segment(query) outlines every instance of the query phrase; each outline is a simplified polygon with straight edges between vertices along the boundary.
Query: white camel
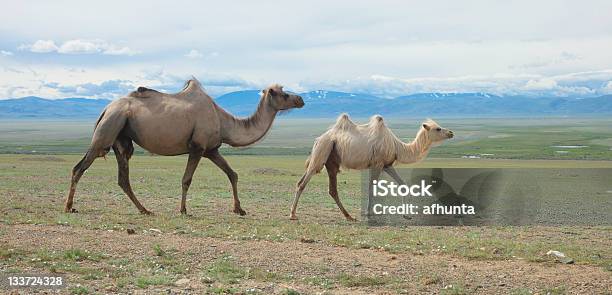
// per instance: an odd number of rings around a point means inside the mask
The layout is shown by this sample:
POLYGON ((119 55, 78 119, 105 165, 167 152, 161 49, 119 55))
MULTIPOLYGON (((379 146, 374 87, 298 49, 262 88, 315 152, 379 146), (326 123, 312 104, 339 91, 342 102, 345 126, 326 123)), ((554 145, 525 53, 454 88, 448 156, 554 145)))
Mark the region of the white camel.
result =
POLYGON ((299 198, 307 184, 313 175, 320 172, 325 165, 329 179, 329 193, 347 220, 355 220, 345 209, 339 199, 337 189, 337 177, 340 167, 359 170, 370 169, 370 183, 379 177, 383 170, 399 183, 404 183, 392 165, 396 162, 408 164, 417 162, 425 158, 432 146, 454 136, 451 130, 443 128, 434 121, 430 119, 423 122, 414 140, 409 143, 402 142, 384 123, 383 118, 379 115, 373 116, 367 124, 358 125, 351 121, 347 114, 342 114, 331 128, 315 140, 311 154, 306 162, 306 171, 298 183, 289 219, 297 220, 296 211, 299 198))

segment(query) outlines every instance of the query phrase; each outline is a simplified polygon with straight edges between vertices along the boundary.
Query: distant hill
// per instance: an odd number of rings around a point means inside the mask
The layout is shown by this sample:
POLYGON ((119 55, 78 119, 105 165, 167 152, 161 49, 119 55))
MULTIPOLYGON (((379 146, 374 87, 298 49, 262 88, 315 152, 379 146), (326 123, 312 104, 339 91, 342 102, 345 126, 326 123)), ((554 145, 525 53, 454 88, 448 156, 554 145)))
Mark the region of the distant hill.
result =
MULTIPOLYGON (((291 112, 288 117, 333 117, 345 112, 355 117, 363 117, 378 114, 389 116, 416 116, 420 117, 463 116, 544 116, 597 115, 612 114, 612 95, 585 98, 577 97, 548 97, 500 96, 484 93, 425 93, 402 96, 391 99, 364 94, 318 90, 300 94, 306 103, 304 108, 291 112)), ((24 97, 24 98, 0 100, 0 119, 29 118, 86 118, 97 117, 110 100, 98 99, 71 98, 52 100, 35 97, 24 97)), ((216 103, 237 116, 247 116, 255 110, 260 98, 260 90, 246 90, 228 93, 217 98, 216 103)))
POLYGON ((87 118, 99 116, 102 110, 110 101, 105 99, 65 98, 67 99, 50 100, 37 97, 25 97, 17 99, 0 100, 0 119, 19 118, 87 118))
MULTIPOLYGON (((379 114, 390 116, 417 116, 421 117, 434 116, 488 116, 555 115, 559 116, 568 115, 593 115, 612 114, 612 95, 585 98, 573 97, 558 98, 554 97, 498 96, 486 93, 424 93, 402 96, 391 99, 377 97, 372 95, 319 90, 299 94, 304 98, 305 105, 303 109, 293 111, 289 116, 296 117, 332 117, 344 112, 348 113, 352 116, 361 117, 379 114)), ((237 115, 246 116, 254 110, 259 100, 259 91, 242 91, 227 94, 218 98, 217 102, 222 106, 237 115)))

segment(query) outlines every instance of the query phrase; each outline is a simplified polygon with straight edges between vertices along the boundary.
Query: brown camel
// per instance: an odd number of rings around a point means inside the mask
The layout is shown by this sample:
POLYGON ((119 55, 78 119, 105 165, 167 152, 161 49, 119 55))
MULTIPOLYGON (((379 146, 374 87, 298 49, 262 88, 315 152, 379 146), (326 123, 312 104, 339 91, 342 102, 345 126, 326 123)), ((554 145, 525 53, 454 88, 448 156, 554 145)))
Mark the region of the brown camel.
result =
POLYGON ((182 195, 180 212, 186 215, 186 196, 194 173, 202 156, 208 158, 228 176, 232 188, 234 207, 233 212, 242 215, 247 214, 241 207, 237 192, 237 175, 218 151, 223 142, 235 147, 251 145, 259 140, 268 132, 275 117, 279 111, 302 107, 304 103, 300 96, 284 92, 281 85, 273 85, 264 89, 256 112, 248 118, 236 118, 217 105, 210 96, 206 94, 196 79, 188 80, 182 92, 174 94, 167 94, 143 87, 120 99, 114 101, 107 106, 97 121, 90 147, 80 162, 73 168, 70 190, 65 203, 65 212, 77 212, 73 207, 73 199, 78 181, 97 157, 105 156, 112 147, 118 163, 118 184, 142 214, 152 214, 137 199, 130 185, 128 163, 133 151, 133 142, 154 154, 170 156, 185 154, 189 154, 187 165, 182 180, 182 195))
POLYGON ((395 136, 391 130, 384 124, 383 118, 379 115, 373 116, 367 124, 358 125, 351 121, 347 114, 342 114, 337 120, 336 124, 316 139, 311 154, 306 162, 306 171, 298 182, 294 199, 290 214, 290 220, 297 220, 296 212, 299 198, 312 176, 320 172, 325 165, 329 179, 329 193, 347 220, 356 221, 346 210, 340 201, 337 190, 337 175, 341 167, 359 170, 370 169, 370 184, 384 171, 402 185, 403 181, 392 165, 397 162, 408 164, 418 162, 426 157, 431 147, 455 136, 451 130, 442 127, 433 120, 427 120, 423 122, 414 140, 409 143, 405 143, 395 136))

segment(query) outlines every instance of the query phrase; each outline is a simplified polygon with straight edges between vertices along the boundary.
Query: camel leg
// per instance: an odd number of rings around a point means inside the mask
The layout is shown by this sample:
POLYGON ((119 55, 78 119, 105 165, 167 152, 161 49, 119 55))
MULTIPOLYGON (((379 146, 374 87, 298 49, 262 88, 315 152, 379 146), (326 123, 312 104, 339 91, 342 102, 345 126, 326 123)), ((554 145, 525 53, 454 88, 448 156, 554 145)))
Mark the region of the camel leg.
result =
POLYGON ((313 147, 311 155, 307 161, 307 165, 306 172, 298 182, 294 199, 291 210, 290 217, 291 220, 297 220, 296 214, 297 206, 300 197, 306 186, 310 180, 312 176, 320 171, 329 159, 332 152, 334 148, 335 143, 328 139, 320 139, 315 142, 313 147))
POLYGON ((69 213, 75 213, 78 211, 72 208, 74 196, 76 191, 76 187, 80 179, 85 171, 89 168, 96 158, 99 152, 100 151, 95 151, 90 149, 86 154, 81 160, 81 161, 76 164, 72 170, 71 184, 68 196, 66 199, 65 204, 64 212, 69 213))
POLYGON ((183 214, 187 214, 186 205, 186 198, 188 190, 192 181, 193 175, 200 161, 202 154, 202 150, 194 150, 190 151, 187 165, 182 180, 182 194, 180 212, 183 214))
POLYGON ((291 210, 290 216, 290 220, 297 220, 296 211, 299 199, 303 191, 310 180, 313 174, 315 174, 315 170, 308 169, 307 170, 300 180, 297 185, 297 189, 295 194, 294 199, 291 210))
MULTIPOLYGON (((398 185, 405 185, 405 182, 397 172, 394 167, 389 165, 390 166, 385 166, 383 169, 386 173, 394 179, 398 185)), ((406 202, 406 196, 402 195, 402 204, 405 204, 406 202)), ((404 215, 405 218, 410 218, 406 215, 404 215)))
POLYGON ((217 166, 225 172, 229 179, 232 187, 233 199, 234 207, 233 212, 242 216, 246 215, 246 212, 242 209, 240 205, 240 201, 238 197, 238 193, 237 186, 238 176, 236 172, 231 168, 227 162, 221 155, 218 151, 218 149, 208 152, 204 153, 204 156, 209 159, 217 166))
MULTIPOLYGON (((389 165, 390 166, 385 166, 383 169, 387 174, 393 178, 398 185, 405 185, 405 182, 397 172, 394 167, 389 165)), ((405 200, 406 196, 402 196, 402 202, 405 203, 405 200)))
POLYGON ((373 189, 372 185, 374 180, 378 180, 382 171, 382 169, 378 168, 370 168, 370 181, 368 185, 368 193, 365 211, 365 215, 368 216, 370 212, 371 205, 370 202, 371 198, 373 195, 373 189))
POLYGON ((401 177, 397 172, 393 166, 385 166, 383 169, 384 171, 396 181, 398 185, 404 185, 405 183, 401 177))
POLYGON ((343 206, 339 198, 337 190, 337 175, 339 171, 339 165, 335 157, 331 156, 325 164, 329 179, 329 194, 334 200, 344 216, 347 220, 352 221, 356 221, 356 219, 351 216, 343 206))
POLYGON ((110 149, 121 130, 124 127, 127 117, 121 112, 104 111, 99 119, 93 135, 91 144, 87 152, 80 162, 75 165, 72 171, 71 183, 69 193, 66 199, 64 210, 66 213, 77 212, 72 206, 77 184, 85 171, 89 168, 96 158, 100 156, 104 156, 110 149))
POLYGON ((116 141, 112 148, 115 154, 117 160, 118 166, 118 184, 129 198, 134 204, 140 212, 142 214, 151 215, 152 213, 145 208, 138 200, 135 195, 131 187, 129 176, 129 159, 131 155, 129 152, 129 148, 125 142, 116 141))

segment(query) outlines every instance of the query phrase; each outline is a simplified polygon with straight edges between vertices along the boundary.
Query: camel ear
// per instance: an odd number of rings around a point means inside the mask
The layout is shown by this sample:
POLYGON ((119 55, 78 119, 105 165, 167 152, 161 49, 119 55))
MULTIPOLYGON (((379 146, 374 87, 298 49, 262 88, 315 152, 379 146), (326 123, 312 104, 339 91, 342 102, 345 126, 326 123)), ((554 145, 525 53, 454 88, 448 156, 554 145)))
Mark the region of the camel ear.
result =
POLYGON ((423 129, 424 128, 429 131, 431 128, 427 123, 423 123, 422 127, 423 125, 423 129))
MULTIPOLYGON (((268 93, 270 96, 274 96, 275 95, 275 91, 271 88, 269 90, 268 88, 268 93)), ((264 91, 265 93, 265 90, 264 91)))

